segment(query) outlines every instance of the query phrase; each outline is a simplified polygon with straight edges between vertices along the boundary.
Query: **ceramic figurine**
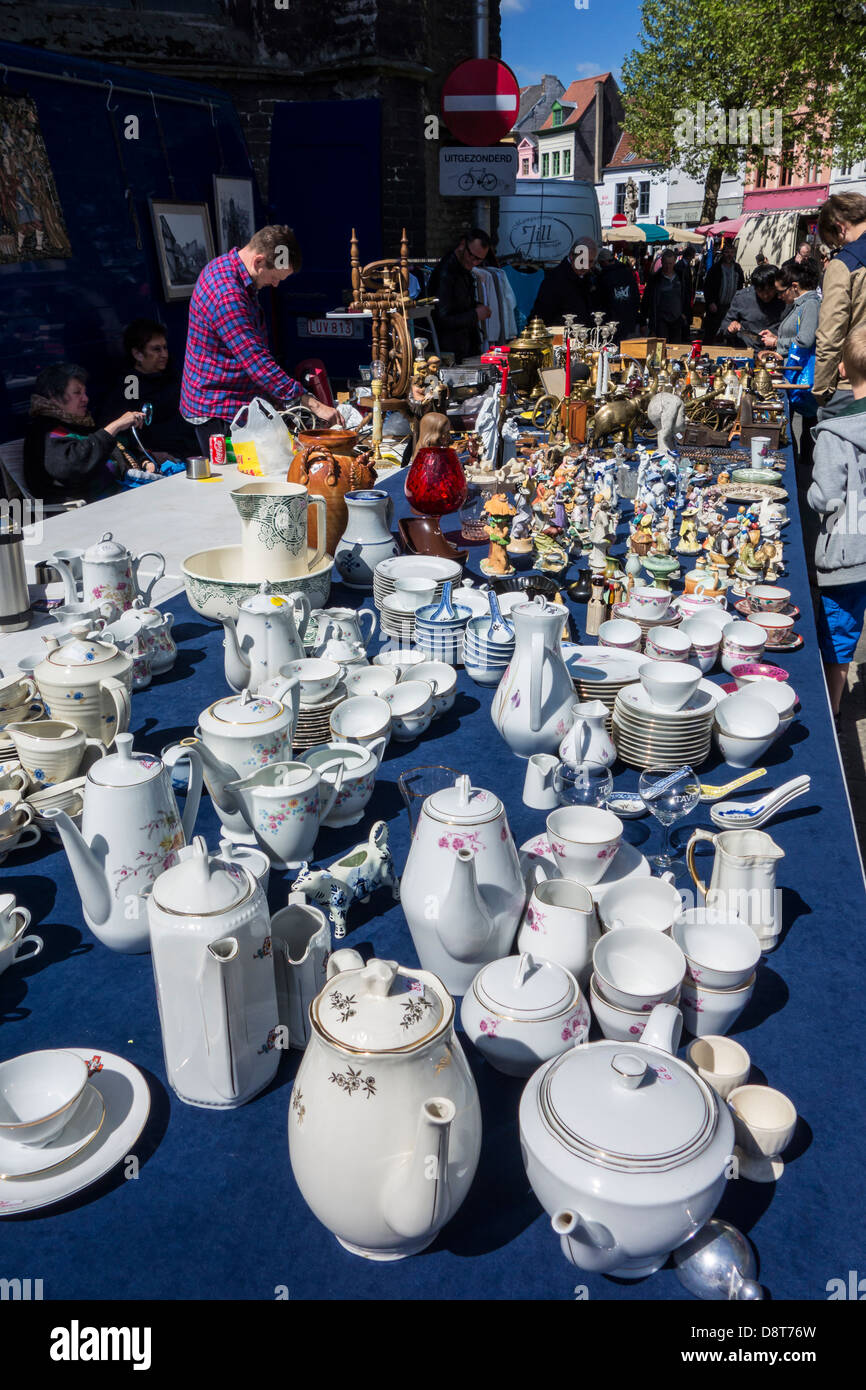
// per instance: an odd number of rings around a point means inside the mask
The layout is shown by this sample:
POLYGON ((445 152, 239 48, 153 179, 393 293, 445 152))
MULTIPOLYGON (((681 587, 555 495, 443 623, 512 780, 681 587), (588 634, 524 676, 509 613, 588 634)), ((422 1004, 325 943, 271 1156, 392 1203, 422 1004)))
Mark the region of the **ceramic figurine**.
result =
POLYGON ((510 520, 517 511, 507 500, 504 494, 496 493, 485 504, 483 510, 488 519, 487 532, 490 544, 487 558, 479 563, 482 572, 489 576, 499 576, 513 573, 513 567, 509 564, 506 549, 509 540, 510 520))
POLYGON ((677 548, 678 552, 684 554, 698 554, 700 550, 696 527, 696 510, 687 507, 682 513, 679 535, 680 539, 677 548))
POLYGON ((758 527, 751 527, 748 532, 747 539, 739 551, 732 573, 741 582, 738 588, 744 591, 752 584, 764 582, 767 558, 761 543, 761 534, 758 527))
POLYGON ((379 821, 373 825, 368 840, 356 846, 325 869, 311 869, 308 862, 303 862, 292 886, 292 892, 301 892, 328 912, 336 940, 345 937, 347 913, 354 901, 366 902, 377 888, 390 887, 395 901, 400 898, 400 887, 388 842, 387 822, 379 821))

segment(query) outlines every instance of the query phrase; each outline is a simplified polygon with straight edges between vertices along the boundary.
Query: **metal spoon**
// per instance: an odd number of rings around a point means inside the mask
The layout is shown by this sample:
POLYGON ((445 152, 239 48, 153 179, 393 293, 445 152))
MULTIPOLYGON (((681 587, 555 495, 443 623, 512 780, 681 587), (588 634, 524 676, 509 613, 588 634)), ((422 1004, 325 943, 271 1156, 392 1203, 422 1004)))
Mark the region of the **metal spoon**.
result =
POLYGON ((784 784, 779 788, 752 802, 738 801, 728 801, 712 807, 710 814, 714 824, 723 828, 758 828, 764 824, 784 806, 809 790, 811 785, 810 775, 802 775, 784 784))

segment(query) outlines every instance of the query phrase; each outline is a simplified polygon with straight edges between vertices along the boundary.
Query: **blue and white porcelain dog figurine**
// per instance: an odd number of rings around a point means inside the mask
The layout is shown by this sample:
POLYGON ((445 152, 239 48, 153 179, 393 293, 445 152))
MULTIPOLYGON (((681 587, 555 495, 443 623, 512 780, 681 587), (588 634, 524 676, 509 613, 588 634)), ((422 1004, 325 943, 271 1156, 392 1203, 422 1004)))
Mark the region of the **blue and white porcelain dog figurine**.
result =
POLYGON ((325 869, 311 869, 308 861, 303 862, 291 890, 302 892, 330 916, 335 938, 340 939, 346 935, 346 919, 349 908, 356 901, 366 902, 377 888, 391 886, 394 901, 399 899, 399 883, 388 841, 387 822, 379 821, 373 825, 368 840, 359 844, 325 869))

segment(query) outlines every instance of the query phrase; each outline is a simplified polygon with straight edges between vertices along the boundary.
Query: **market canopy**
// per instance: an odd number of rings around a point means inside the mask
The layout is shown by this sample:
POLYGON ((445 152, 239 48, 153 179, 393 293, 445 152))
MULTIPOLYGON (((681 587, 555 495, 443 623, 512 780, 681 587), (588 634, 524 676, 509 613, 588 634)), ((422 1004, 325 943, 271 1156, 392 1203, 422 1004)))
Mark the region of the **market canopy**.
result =
POLYGON ((669 228, 656 224, 642 223, 637 223, 638 229, 644 232, 646 241, 650 243, 656 243, 670 240, 669 228))
POLYGON ((703 245, 705 241, 705 235, 702 235, 690 229, 670 226, 667 229, 670 235, 671 240, 681 243, 698 244, 703 245))
POLYGON ((635 242, 646 243, 647 239, 646 234, 636 224, 624 224, 620 226, 603 228, 602 237, 605 242, 635 242))
POLYGON ((696 230, 704 235, 720 235, 732 237, 736 237, 740 230, 745 219, 745 214, 735 218, 726 219, 710 224, 699 226, 696 230))

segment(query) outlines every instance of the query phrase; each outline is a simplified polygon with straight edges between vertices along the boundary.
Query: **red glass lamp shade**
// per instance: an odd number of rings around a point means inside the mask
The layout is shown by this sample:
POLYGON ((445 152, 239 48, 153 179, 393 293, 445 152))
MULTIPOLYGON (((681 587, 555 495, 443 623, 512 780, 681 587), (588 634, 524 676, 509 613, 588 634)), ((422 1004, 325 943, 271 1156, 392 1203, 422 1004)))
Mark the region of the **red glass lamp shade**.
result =
POLYGON ((442 516, 459 510, 466 497, 468 488, 463 468, 454 449, 446 446, 428 446, 419 449, 406 477, 405 494, 412 507, 421 515, 442 516))

